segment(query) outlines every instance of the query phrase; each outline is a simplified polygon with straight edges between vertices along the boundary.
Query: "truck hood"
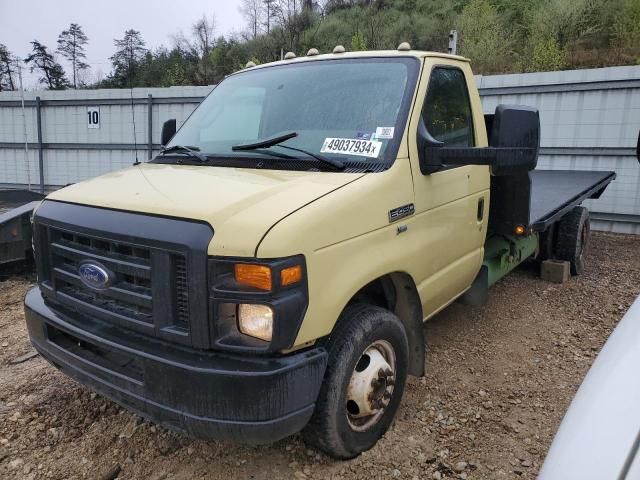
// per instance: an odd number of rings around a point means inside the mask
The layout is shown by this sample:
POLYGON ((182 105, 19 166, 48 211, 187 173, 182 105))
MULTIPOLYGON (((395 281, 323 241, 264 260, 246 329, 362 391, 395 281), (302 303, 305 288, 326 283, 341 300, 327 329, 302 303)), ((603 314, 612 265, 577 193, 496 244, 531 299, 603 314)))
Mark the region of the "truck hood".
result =
POLYGON ((260 240, 272 225, 281 219, 311 202, 362 177, 363 173, 347 173, 284 171, 198 166, 145 164, 114 172, 61 189, 49 195, 47 199, 107 208, 197 220, 209 223, 215 231, 209 254, 216 255, 253 256, 260 240))

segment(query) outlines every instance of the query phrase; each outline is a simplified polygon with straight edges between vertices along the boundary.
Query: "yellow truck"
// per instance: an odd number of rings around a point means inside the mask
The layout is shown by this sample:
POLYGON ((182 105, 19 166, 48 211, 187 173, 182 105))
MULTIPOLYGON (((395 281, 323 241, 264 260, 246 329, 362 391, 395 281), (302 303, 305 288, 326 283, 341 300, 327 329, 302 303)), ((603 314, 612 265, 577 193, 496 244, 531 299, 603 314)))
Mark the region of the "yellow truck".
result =
POLYGON ((614 172, 535 171, 539 146, 539 112, 529 107, 500 105, 492 115, 485 115, 467 58, 412 50, 404 43, 395 51, 345 52, 343 47, 321 56, 313 49, 305 56, 247 68, 222 80, 176 133, 176 120, 166 121, 162 134, 163 150, 152 161, 63 188, 49 195, 34 212, 33 225, 38 284, 25 296, 25 314, 31 341, 42 356, 66 374, 145 418, 194 437, 267 444, 302 430, 305 441, 336 458, 351 458, 372 447, 387 430, 399 408, 407 376, 425 374, 423 322, 457 299, 482 303, 489 287, 527 258, 568 260, 573 274, 581 273, 589 232, 588 211, 579 203, 598 196, 614 178, 614 172))

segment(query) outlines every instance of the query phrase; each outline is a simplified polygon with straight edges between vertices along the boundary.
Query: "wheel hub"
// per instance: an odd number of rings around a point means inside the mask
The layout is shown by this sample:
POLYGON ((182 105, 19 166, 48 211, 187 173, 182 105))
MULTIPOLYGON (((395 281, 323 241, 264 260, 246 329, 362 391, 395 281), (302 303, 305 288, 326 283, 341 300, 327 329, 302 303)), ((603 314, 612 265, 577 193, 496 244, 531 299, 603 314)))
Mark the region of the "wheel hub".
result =
POLYGON ((387 341, 378 341, 369 346, 364 352, 358 362, 352 374, 347 393, 347 415, 350 425, 356 430, 365 430, 377 422, 386 408, 389 404, 393 394, 395 382, 395 355, 393 349, 387 341))

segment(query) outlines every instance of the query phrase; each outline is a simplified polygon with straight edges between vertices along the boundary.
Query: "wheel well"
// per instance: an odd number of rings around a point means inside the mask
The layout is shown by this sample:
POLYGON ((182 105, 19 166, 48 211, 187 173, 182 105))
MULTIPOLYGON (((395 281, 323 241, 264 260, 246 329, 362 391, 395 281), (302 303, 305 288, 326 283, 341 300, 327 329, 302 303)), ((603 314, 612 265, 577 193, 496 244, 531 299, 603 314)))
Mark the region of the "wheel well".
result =
POLYGON ((409 374, 416 376, 424 376, 425 349, 422 306, 415 284, 411 276, 403 272, 393 272, 376 279, 361 288, 351 299, 347 305, 355 303, 365 303, 387 309, 395 313, 404 325, 409 344, 410 357, 409 362, 409 374))

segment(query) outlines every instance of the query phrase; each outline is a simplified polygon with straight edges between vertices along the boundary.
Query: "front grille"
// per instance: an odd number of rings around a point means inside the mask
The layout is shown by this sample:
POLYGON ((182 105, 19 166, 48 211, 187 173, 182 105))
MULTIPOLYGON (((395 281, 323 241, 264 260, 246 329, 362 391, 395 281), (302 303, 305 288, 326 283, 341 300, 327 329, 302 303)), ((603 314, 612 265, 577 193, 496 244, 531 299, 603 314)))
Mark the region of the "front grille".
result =
POLYGON ((189 322, 189 303, 187 278, 187 266, 184 256, 173 256, 173 271, 176 312, 177 320, 176 325, 181 328, 188 328, 189 322))
POLYGON ((151 257, 149 249, 51 228, 50 234, 54 284, 58 292, 79 302, 94 306, 118 316, 140 322, 153 324, 151 276, 151 257), (81 281, 78 271, 81 262, 86 260, 98 262, 106 267, 115 274, 116 279, 108 289, 99 291, 92 290, 81 281))
POLYGON ((66 306, 101 319, 150 333, 163 329, 177 329, 184 332, 189 331, 189 304, 187 259, 183 253, 171 252, 138 244, 123 242, 48 226, 39 225, 38 237, 46 241, 39 241, 39 248, 45 250, 39 254, 45 273, 42 283, 53 295, 55 299, 66 306), (114 277, 108 288, 97 290, 86 285, 81 279, 79 272, 80 264, 87 261, 105 267, 114 277), (154 267, 166 273, 154 275, 154 267))

